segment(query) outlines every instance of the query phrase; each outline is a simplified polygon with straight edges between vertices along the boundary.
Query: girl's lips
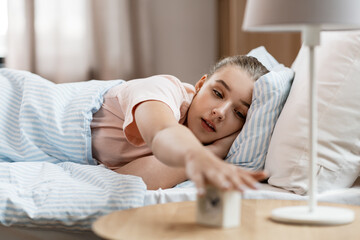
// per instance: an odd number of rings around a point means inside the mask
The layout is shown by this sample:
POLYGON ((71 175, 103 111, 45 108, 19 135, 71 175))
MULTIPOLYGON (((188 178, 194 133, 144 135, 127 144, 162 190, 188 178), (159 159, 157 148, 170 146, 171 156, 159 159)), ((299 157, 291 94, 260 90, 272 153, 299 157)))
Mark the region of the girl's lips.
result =
POLYGON ((215 127, 211 122, 206 120, 202 118, 201 119, 201 124, 204 129, 209 132, 214 132, 216 131, 215 127))

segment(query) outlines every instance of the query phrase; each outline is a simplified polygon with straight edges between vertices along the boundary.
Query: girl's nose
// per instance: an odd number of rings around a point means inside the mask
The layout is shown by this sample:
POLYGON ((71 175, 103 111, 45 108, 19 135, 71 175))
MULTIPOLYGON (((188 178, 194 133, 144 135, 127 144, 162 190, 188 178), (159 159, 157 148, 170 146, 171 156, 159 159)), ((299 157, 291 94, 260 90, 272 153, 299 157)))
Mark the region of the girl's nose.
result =
POLYGON ((226 113, 228 109, 230 106, 230 104, 223 104, 217 107, 212 110, 212 114, 218 118, 219 120, 223 121, 225 119, 226 113))

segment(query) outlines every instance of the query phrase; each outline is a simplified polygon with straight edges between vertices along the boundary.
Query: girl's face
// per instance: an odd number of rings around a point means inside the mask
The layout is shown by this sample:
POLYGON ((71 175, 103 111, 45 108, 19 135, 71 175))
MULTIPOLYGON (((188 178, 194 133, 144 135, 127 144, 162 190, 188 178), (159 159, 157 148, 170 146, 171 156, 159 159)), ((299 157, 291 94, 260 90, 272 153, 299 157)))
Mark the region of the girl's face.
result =
POLYGON ((192 102, 188 111, 187 122, 188 127, 203 144, 209 144, 219 139, 230 135, 240 130, 244 125, 247 113, 251 103, 254 82, 246 72, 237 66, 226 66, 216 71, 208 80, 206 75, 201 78, 197 83, 195 87, 197 92, 192 102))

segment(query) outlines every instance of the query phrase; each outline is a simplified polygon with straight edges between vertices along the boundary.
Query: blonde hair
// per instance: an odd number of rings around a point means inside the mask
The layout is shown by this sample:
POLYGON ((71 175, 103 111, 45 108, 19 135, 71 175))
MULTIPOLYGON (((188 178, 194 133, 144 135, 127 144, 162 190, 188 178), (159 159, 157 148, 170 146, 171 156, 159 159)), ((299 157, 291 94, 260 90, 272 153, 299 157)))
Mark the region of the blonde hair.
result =
POLYGON ((255 81, 263 75, 269 72, 265 66, 259 61, 254 57, 243 55, 234 55, 236 56, 227 57, 217 62, 211 70, 209 75, 208 76, 209 79, 215 72, 224 67, 229 66, 237 66, 246 71, 249 75, 255 81))

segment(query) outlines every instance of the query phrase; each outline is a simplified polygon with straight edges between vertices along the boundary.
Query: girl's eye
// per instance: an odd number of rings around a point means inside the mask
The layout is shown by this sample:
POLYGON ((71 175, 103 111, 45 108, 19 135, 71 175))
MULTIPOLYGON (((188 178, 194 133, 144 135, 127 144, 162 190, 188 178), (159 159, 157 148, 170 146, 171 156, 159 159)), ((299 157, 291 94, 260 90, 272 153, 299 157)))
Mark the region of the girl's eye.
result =
POLYGON ((218 97, 222 99, 223 99, 223 95, 218 91, 214 89, 213 90, 214 94, 218 97))
POLYGON ((246 120, 244 119, 246 119, 244 115, 240 112, 236 110, 234 110, 235 114, 242 119, 246 120))

